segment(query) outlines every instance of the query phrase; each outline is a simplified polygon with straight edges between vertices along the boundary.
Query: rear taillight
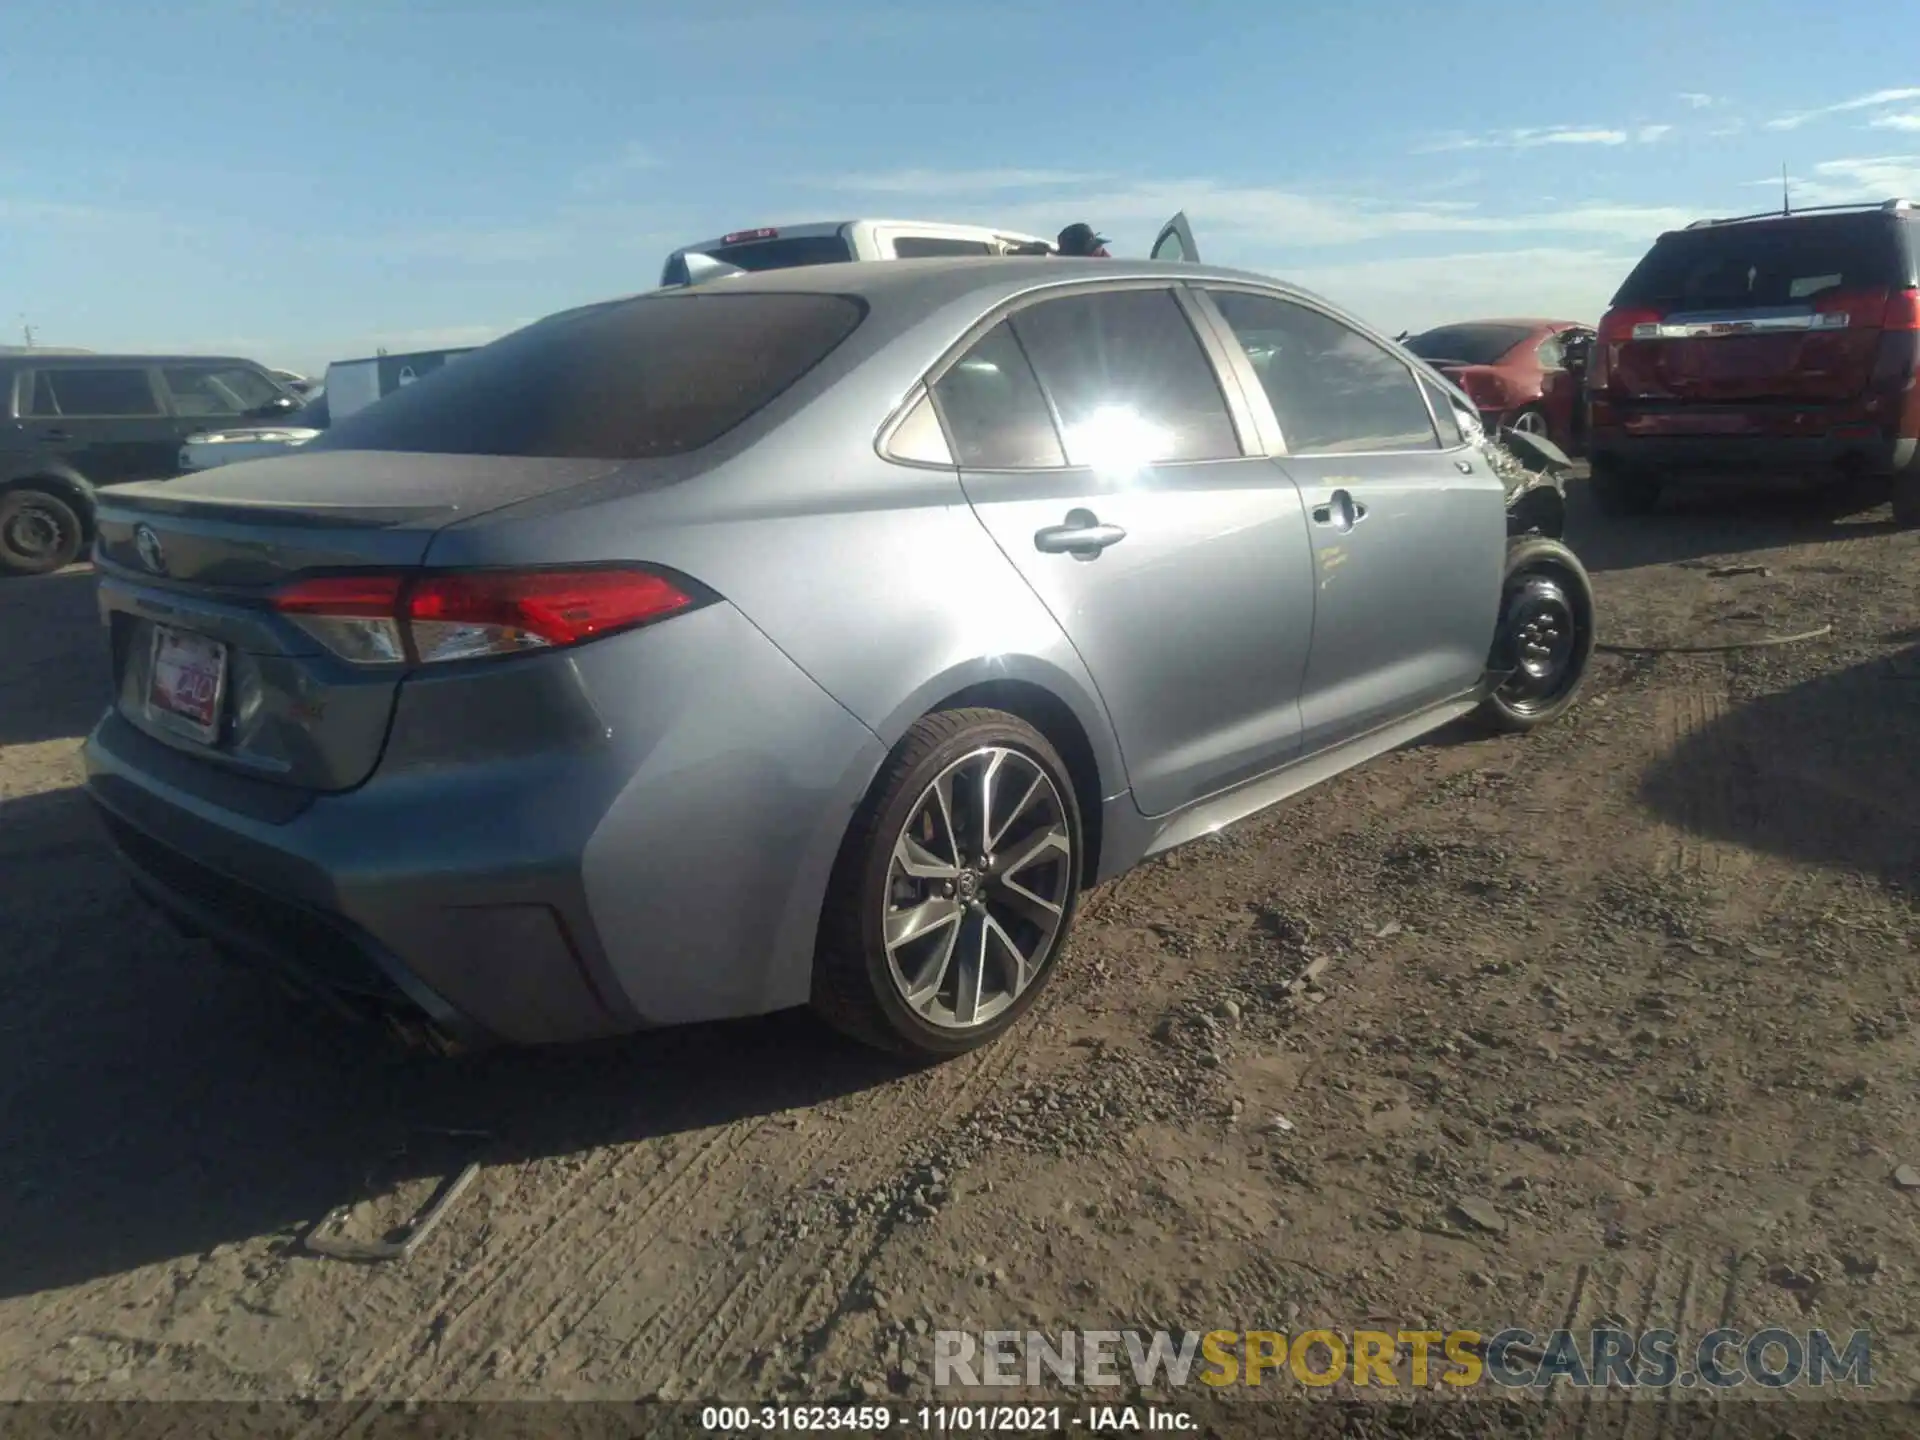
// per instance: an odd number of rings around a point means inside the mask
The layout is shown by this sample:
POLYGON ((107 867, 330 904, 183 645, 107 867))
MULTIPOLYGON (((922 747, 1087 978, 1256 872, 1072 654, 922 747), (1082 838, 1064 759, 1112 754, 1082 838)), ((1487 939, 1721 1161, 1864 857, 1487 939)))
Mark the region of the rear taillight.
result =
POLYGON ((1888 299, 1881 320, 1881 335, 1869 385, 1876 390, 1902 392, 1912 389, 1920 379, 1920 288, 1894 292, 1888 299))
POLYGON ((310 578, 280 590, 273 599, 274 607, 338 655, 357 664, 398 664, 407 659, 401 604, 405 577, 388 573, 365 573, 310 578))
POLYGON ((1659 310, 1645 307, 1622 307, 1608 311, 1601 321, 1597 332, 1598 344, 1617 343, 1636 338, 1636 331, 1643 326, 1657 326, 1663 317, 1659 310))
POLYGON ((1611 309, 1602 317, 1596 332, 1596 340, 1591 352, 1586 378, 1586 387, 1589 392, 1603 391, 1608 387, 1613 359, 1613 347, 1642 335, 1656 334, 1663 315, 1658 309, 1628 306, 1611 309))
POLYGON ((684 586, 655 571, 636 567, 598 567, 589 569, 349 574, 300 580, 274 594, 272 605, 341 658, 360 664, 436 663, 562 648, 666 618, 698 603, 684 586))
POLYGON ((668 616, 693 604, 692 598, 664 577, 645 570, 597 569, 573 571, 481 572, 424 576, 408 590, 406 615, 414 648, 423 663, 564 647, 668 616))

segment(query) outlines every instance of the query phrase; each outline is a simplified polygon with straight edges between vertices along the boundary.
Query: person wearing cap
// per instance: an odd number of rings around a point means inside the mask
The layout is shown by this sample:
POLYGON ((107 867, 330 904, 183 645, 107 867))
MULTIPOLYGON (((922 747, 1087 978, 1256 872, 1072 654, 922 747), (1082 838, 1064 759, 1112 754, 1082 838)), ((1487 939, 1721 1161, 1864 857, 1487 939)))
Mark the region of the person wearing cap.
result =
POLYGON ((1057 253, 1064 257, 1111 258, 1106 248, 1108 240, 1097 234, 1091 226, 1083 222, 1076 222, 1061 230, 1057 242, 1057 253))

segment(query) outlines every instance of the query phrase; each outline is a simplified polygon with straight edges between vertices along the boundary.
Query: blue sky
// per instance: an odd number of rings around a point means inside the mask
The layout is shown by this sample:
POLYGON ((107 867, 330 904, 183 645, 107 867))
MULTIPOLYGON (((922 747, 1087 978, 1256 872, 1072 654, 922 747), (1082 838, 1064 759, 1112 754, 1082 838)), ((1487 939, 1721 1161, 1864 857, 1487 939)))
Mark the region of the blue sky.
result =
POLYGON ((23 315, 44 345, 234 351, 301 368, 387 348, 475 342, 570 303, 648 288, 672 246, 752 225, 871 215, 990 221, 1048 234, 1084 218, 1137 254, 1172 210, 1187 209, 1206 259, 1285 275, 1320 289, 1391 330, 1486 313, 1592 316, 1656 232, 1695 217, 1771 207, 1786 163, 1799 203, 1920 194, 1920 53, 1890 40, 1911 31, 1911 0, 1818 7, 1778 0, 1519 6, 1351 0, 1346 5, 916 0, 730 0, 726 3, 462 0, 65 0, 9 9, 0 27, 0 342, 19 343, 23 315))

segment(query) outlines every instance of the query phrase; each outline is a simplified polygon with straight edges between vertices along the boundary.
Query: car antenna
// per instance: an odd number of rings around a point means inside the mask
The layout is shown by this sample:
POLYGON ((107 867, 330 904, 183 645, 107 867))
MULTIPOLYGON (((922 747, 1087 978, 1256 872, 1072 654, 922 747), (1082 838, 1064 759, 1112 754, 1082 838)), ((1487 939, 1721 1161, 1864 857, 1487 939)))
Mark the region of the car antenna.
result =
POLYGON ((1790 215, 1790 192, 1788 178, 1788 165, 1783 160, 1782 167, 1782 216, 1790 215))

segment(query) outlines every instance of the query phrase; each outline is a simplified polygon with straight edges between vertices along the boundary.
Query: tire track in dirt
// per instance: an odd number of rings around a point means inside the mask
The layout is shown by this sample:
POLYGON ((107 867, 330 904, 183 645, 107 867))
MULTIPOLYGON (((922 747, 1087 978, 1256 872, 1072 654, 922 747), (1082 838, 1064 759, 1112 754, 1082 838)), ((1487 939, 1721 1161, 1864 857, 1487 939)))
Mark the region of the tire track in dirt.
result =
MULTIPOLYGON (((341 1388, 346 1397, 359 1398, 378 1389, 374 1400, 335 1423, 305 1427, 300 1434, 351 1434, 370 1416, 375 1405, 421 1370, 421 1360, 436 1368, 444 1361, 438 1344, 453 1332, 472 1329, 509 1284, 588 1209, 598 1210, 599 1193, 644 1151, 657 1154, 657 1147, 642 1143, 604 1152, 529 1210, 520 1225, 490 1230, 479 1246, 478 1259, 444 1292, 435 1323, 426 1330, 411 1327, 401 1330, 341 1388)), ((727 1126, 700 1138, 677 1169, 669 1170, 644 1213, 656 1211, 716 1148, 743 1145, 765 1120, 757 1119, 727 1126)), ((521 1294, 515 1290, 509 1304, 521 1294)))
POLYGON ((1722 773, 1736 768, 1741 759, 1736 742, 1726 734, 1729 700, 1725 672, 1721 671, 1705 678, 1686 677, 1679 684, 1659 690, 1655 703, 1656 739, 1660 755, 1671 755, 1686 747, 1695 758, 1695 772, 1680 780, 1672 819, 1660 822, 1671 838, 1660 867, 1668 874, 1732 885, 1751 866, 1753 855, 1743 847, 1710 837, 1736 820, 1750 819, 1753 791, 1727 783, 1722 773))
MULTIPOLYGON (((847 1225, 826 1244, 795 1245, 781 1262, 713 1272, 687 1299, 682 1318, 669 1325, 666 1313, 657 1313, 620 1347, 617 1359, 627 1361, 644 1348, 667 1354, 711 1357, 697 1375, 670 1377, 708 1390, 729 1366, 718 1340, 733 1337, 736 1351, 752 1352, 769 1339, 805 1328, 816 1311, 827 1324, 884 1248, 888 1226, 874 1218, 847 1225), (717 1300, 704 1304, 722 1279, 733 1280, 717 1300), (792 1282, 812 1275, 812 1284, 792 1282)), ((991 1048, 959 1063, 968 1070, 932 1110, 929 1124, 908 1133, 907 1146, 937 1144, 940 1136, 988 1101, 1009 1074, 1053 1039, 1050 1021, 1114 981, 1090 963, 1065 967, 1015 1031, 991 1048)), ((1083 957, 1097 950, 1098 931, 1080 933, 1077 946, 1083 957)), ((847 1132, 884 1130, 884 1121, 844 1126, 847 1132)), ((838 1159, 837 1151, 810 1167, 815 1175, 838 1159)), ((788 1194, 800 1196, 804 1177, 798 1177, 788 1194)), ((935 1084, 958 1066, 932 1076, 935 1084)))
MULTIPOLYGON (((1032 1050, 1038 1027, 1025 1024, 1004 1042, 948 1066, 891 1082, 877 1104, 863 1096, 857 1114, 834 1119, 829 1142, 820 1144, 818 1122, 804 1132, 779 1126, 771 1144, 755 1143, 769 1132, 761 1121, 686 1187, 663 1189, 629 1219, 627 1206, 617 1207, 618 1224, 597 1226, 589 1237, 571 1223, 543 1241, 543 1262, 502 1300, 501 1312, 535 1308, 538 1318, 514 1336, 503 1334, 504 1314, 492 1326, 472 1331, 476 1341, 451 1355, 439 1350, 432 1355, 433 1374, 453 1393, 466 1394, 488 1377, 480 1372, 495 1343, 511 1346, 517 1360, 494 1378, 526 1377, 552 1366, 564 1346, 621 1294, 662 1244, 677 1237, 671 1226, 637 1234, 633 1221, 651 1218, 672 1201, 681 1215, 710 1217, 719 1232, 729 1212, 722 1197, 742 1194, 753 1171, 777 1193, 768 1223, 790 1215, 809 1185, 880 1135, 899 1136, 909 1144, 937 1131, 951 1112, 968 1108, 1032 1050)), ((800 1251, 770 1273, 750 1246, 725 1253, 670 1289, 618 1346, 617 1357, 626 1358, 644 1349, 673 1354, 698 1353, 721 1321, 738 1311, 751 1325, 779 1271, 808 1262, 817 1274, 834 1269, 858 1238, 847 1232, 826 1250, 800 1251)), ((1027 1019, 1039 1020, 1069 997, 1051 992, 1027 1019)), ((618 1187, 619 1177, 610 1172, 591 1198, 618 1187)), ((597 1353, 581 1359, 587 1367, 601 1362, 597 1353)), ((390 1383, 417 1378, 404 1369, 390 1383)))

